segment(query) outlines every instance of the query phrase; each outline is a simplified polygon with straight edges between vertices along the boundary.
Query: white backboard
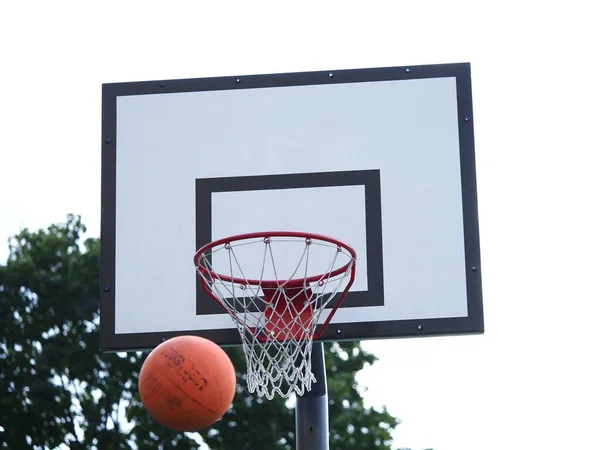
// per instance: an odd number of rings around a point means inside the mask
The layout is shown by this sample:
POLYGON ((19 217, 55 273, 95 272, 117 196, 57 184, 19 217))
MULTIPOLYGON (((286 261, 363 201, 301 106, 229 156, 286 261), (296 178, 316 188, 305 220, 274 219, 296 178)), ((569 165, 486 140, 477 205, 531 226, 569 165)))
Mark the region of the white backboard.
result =
POLYGON ((469 64, 448 65, 154 82, 104 84, 102 236, 102 349, 109 350, 148 348, 176 334, 199 334, 225 345, 239 342, 233 321, 202 293, 192 260, 195 251, 207 242, 235 234, 269 230, 293 230, 328 235, 352 245, 358 254, 356 282, 324 335, 324 339, 357 339, 483 332, 469 64))

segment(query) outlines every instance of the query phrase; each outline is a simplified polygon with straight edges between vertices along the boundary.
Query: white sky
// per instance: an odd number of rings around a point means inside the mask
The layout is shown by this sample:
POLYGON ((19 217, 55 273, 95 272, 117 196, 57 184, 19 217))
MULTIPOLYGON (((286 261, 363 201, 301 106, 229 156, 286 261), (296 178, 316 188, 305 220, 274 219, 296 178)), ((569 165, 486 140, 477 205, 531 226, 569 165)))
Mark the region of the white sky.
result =
MULTIPOLYGON (((71 212, 82 215, 91 235, 99 235, 100 197, 100 135, 101 83, 261 73, 459 62, 472 62, 486 334, 482 336, 370 342, 364 345, 382 359, 360 376, 369 404, 385 405, 403 421, 396 433, 396 446, 442 450, 600 448, 598 427, 600 396, 598 350, 600 222, 598 209, 600 185, 596 176, 600 161, 598 23, 591 1, 550 2, 534 1, 475 2, 455 1, 374 2, 333 1, 286 3, 257 1, 214 6, 214 2, 101 1, 5 2, 0 13, 0 39, 2 46, 0 113, 0 239, 4 240, 23 227, 39 228, 64 219, 71 212)), ((8 255, 5 245, 0 250, 1 261, 8 255)))

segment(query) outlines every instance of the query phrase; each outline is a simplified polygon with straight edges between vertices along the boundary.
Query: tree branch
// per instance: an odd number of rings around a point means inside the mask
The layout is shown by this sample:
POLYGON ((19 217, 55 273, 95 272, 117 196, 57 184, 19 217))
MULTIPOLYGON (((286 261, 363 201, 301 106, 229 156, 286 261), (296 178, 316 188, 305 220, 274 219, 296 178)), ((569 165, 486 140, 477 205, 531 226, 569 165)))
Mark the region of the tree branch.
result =
MULTIPOLYGON (((69 402, 70 404, 68 410, 69 415, 70 419, 70 431, 75 441, 71 444, 76 444, 77 446, 82 445, 78 438, 75 427, 75 418, 71 409, 71 405, 73 407, 72 394, 67 388, 62 377, 67 375, 61 375, 59 377, 63 391, 68 397, 70 401, 69 402)), ((74 447, 71 445, 72 449, 74 447)))

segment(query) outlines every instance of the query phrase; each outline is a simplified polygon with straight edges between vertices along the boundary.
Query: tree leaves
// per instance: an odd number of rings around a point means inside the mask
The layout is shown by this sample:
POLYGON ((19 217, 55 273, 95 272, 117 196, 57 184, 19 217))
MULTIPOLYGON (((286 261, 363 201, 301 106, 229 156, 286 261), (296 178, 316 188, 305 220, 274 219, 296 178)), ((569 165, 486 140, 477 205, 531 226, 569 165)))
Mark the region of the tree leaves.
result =
MULTIPOLYGON (((233 405, 223 419, 200 434, 176 433, 157 425, 144 410, 137 395, 137 378, 146 352, 110 354, 99 352, 99 326, 98 293, 100 244, 98 239, 80 240, 85 228, 78 216, 69 215, 65 224, 57 224, 35 232, 24 229, 10 241, 10 254, 6 265, 0 265, 0 316, 5 324, 0 340, 0 448, 17 449, 23 448, 54 449, 64 444, 70 449, 199 449, 200 436, 211 449, 295 449, 294 411, 281 397, 268 401, 247 392, 245 384, 245 357, 239 348, 225 349, 236 367, 239 383, 233 405)), ((391 432, 398 422, 388 413, 365 408, 354 377, 366 364, 373 364, 376 357, 363 351, 358 342, 326 344, 326 361, 329 387, 331 450, 353 449, 390 448, 391 432)))

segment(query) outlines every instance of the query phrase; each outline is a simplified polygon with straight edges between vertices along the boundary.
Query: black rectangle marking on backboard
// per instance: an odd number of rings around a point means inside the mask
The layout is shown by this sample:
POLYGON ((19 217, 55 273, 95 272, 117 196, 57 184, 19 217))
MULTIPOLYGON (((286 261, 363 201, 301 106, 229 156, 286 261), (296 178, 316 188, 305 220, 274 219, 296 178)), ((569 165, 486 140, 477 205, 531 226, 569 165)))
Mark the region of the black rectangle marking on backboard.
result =
MULTIPOLYGON (((209 178, 197 179, 195 184, 196 212, 196 247, 200 248, 212 240, 212 194, 219 192, 236 192, 266 190, 276 190, 349 186, 364 186, 365 198, 365 218, 367 273, 368 287, 366 291, 350 291, 341 304, 341 308, 379 306, 384 305, 381 201, 380 170, 345 171, 257 176, 209 178)), ((196 315, 220 314, 224 311, 203 291, 198 279, 196 283, 196 315)), ((330 304, 336 304, 334 299, 330 304)))

